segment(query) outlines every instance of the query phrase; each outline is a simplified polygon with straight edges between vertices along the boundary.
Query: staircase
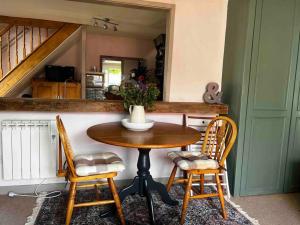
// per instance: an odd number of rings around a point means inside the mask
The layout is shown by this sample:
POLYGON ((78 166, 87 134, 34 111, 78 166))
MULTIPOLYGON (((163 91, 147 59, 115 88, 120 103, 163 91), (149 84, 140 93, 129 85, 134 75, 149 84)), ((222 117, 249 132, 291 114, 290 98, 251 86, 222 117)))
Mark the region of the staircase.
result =
POLYGON ((19 84, 28 76, 30 72, 36 68, 43 60, 55 50, 71 35, 81 26, 77 24, 74 24, 42 20, 18 18, 0 16, 0 97, 6 96, 19 84))

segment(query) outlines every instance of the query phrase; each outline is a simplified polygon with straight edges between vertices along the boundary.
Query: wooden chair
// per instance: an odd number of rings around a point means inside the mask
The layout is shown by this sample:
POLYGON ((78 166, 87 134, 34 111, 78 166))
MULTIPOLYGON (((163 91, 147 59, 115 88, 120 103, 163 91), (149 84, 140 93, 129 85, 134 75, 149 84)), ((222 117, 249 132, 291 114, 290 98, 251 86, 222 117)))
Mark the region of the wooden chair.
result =
POLYGON ((69 197, 67 205, 66 221, 65 224, 69 225, 72 217, 73 208, 80 207, 101 205, 110 204, 115 204, 116 206, 117 212, 122 225, 126 224, 122 209, 121 204, 113 178, 113 177, 117 176, 117 172, 121 171, 125 169, 121 159, 114 153, 102 153, 91 155, 79 155, 74 157, 74 155, 69 141, 62 121, 58 115, 56 121, 60 139, 64 150, 68 167, 66 177, 70 182, 69 197), (77 188, 89 188, 94 186, 96 189, 96 195, 97 201, 88 202, 80 203, 75 203, 75 199, 76 193, 77 188), (108 185, 112 193, 113 199, 111 200, 99 200, 98 195, 99 195, 98 188, 99 186, 108 185), (85 183, 80 185, 79 182, 87 182, 96 181, 99 179, 107 179, 108 183, 100 182, 89 184, 85 183))
MULTIPOLYGON (((199 141, 198 142, 188 146, 183 147, 182 150, 185 151, 200 151, 202 147, 204 140, 207 127, 211 120, 212 120, 216 117, 208 116, 201 116, 185 114, 183 116, 183 125, 197 130, 201 133, 201 137, 199 141)), ((229 200, 230 198, 230 189, 228 180, 227 165, 226 161, 225 159, 223 173, 219 174, 221 185, 223 189, 223 193, 225 190, 225 197, 226 195, 229 200)), ((214 178, 214 174, 205 174, 204 176, 206 181, 213 180, 214 178)), ((214 182, 205 182, 204 186, 211 186, 215 188, 216 188, 216 183, 214 182)), ((193 186, 198 186, 201 184, 199 183, 193 183, 193 186)), ((212 154, 214 154, 215 148, 212 154)), ((186 174, 185 172, 185 177, 187 177, 186 174)))
POLYGON ((233 146, 237 135, 237 127, 233 120, 227 117, 221 116, 215 118, 208 124, 202 146, 201 152, 191 152, 187 151, 169 152, 168 155, 173 161, 175 165, 173 169, 167 185, 168 192, 174 183, 184 183, 186 184, 181 217, 181 224, 184 224, 188 203, 190 199, 197 199, 211 197, 219 197, 222 210, 222 214, 225 220, 227 217, 225 207, 224 195, 221 186, 219 175, 223 173, 225 161, 233 146), (204 193, 205 174, 214 174, 217 188, 217 193, 204 193), (194 195, 192 197, 190 193, 193 182, 200 182, 200 190, 194 195), (187 178, 180 178, 175 180, 175 177, 178 167, 187 173, 187 178), (200 179, 194 179, 194 176, 200 176, 200 179))

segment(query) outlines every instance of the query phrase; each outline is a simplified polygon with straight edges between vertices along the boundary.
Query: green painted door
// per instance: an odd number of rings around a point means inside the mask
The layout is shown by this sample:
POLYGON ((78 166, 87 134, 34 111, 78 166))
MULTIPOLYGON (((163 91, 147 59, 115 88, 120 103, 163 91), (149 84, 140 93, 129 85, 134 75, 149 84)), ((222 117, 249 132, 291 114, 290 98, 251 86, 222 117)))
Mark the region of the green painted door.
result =
POLYGON ((294 96, 293 100, 292 115, 290 128, 289 143, 287 162, 286 167, 285 182, 285 186, 284 188, 285 192, 292 192, 300 190, 300 55, 299 51, 300 47, 300 0, 298 0, 297 3, 296 27, 296 32, 295 32, 298 36, 298 41, 297 46, 294 47, 298 49, 298 58, 296 76, 294 96))
POLYGON ((288 143, 289 132, 294 86, 297 48, 293 48, 300 37, 296 34, 294 25, 295 17, 296 0, 257 0, 256 7, 255 23, 252 54, 249 87, 244 148, 243 157, 241 187, 240 195, 246 195, 267 194, 283 192, 288 143))

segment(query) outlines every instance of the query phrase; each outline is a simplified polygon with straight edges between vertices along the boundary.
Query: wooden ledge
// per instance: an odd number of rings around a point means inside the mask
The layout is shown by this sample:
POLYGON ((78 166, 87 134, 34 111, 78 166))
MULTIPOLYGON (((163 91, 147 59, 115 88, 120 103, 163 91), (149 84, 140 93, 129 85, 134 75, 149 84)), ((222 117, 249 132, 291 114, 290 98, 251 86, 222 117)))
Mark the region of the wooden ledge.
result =
MULTIPOLYGON (((84 100, 67 100, 59 99, 61 100, 51 99, 36 99, 14 98, 0 98, 0 111, 26 111, 49 112, 105 112, 120 113, 124 112, 123 104, 122 101, 117 100, 115 101, 106 101, 84 100)), ((154 108, 153 113, 188 113, 211 114, 228 114, 228 106, 224 104, 211 104, 192 102, 156 102, 154 108)))

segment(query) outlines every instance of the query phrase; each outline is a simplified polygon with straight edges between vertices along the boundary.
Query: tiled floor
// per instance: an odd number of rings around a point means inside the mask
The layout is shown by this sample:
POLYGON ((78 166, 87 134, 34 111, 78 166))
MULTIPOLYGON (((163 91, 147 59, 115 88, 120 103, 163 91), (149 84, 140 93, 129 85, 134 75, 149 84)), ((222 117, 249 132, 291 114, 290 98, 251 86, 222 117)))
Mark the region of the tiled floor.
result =
MULTIPOLYGON (((286 194, 263 196, 242 197, 236 198, 231 198, 235 203, 239 205, 252 217, 258 219, 261 225, 300 225, 300 193, 296 194, 286 194)), ((27 216, 31 215, 33 208, 35 204, 35 199, 23 197, 11 198, 2 195, 0 198, 0 225, 22 225, 25 223, 27 216)))

